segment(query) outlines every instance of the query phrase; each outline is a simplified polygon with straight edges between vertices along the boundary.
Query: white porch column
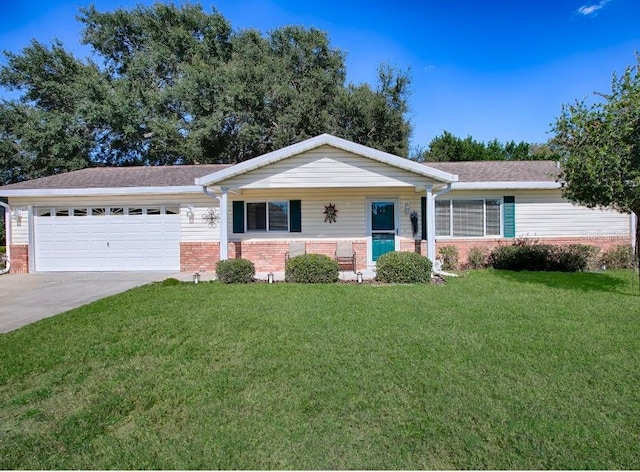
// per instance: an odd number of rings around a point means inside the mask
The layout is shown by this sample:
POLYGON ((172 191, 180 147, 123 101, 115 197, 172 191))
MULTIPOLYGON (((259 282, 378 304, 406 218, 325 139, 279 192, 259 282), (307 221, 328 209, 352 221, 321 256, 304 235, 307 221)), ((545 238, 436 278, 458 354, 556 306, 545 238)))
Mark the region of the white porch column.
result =
POLYGON ((427 258, 434 264, 435 262, 436 249, 435 238, 435 198, 433 194, 433 185, 426 185, 426 204, 427 236, 427 258))
POLYGON ((219 202, 220 200, 220 260, 228 260, 228 188, 222 188, 220 197, 219 202))

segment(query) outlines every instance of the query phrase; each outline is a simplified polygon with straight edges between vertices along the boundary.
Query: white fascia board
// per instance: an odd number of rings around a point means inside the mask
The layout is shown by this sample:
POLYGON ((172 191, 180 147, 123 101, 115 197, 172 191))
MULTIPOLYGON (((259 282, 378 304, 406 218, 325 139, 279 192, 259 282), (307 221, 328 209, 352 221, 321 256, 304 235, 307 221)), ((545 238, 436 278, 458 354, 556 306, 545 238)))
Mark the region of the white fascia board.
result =
POLYGON ((455 182, 451 184, 451 190, 491 190, 504 189, 523 190, 528 189, 532 190, 561 189, 561 184, 557 182, 543 181, 534 181, 528 182, 524 181, 514 182, 509 182, 500 181, 496 182, 455 182))
POLYGON ((274 151, 202 177, 195 179, 195 185, 209 186, 242 174, 316 148, 327 145, 358 155, 365 157, 427 177, 447 183, 458 181, 458 176, 453 174, 429 167, 398 156, 355 143, 329 134, 323 134, 296 144, 274 151))
POLYGON ((169 194, 196 193, 202 193, 202 187, 194 185, 192 186, 176 186, 154 187, 130 187, 108 188, 83 188, 61 189, 21 189, 0 191, 0 196, 11 197, 38 197, 61 196, 107 196, 130 195, 169 194))

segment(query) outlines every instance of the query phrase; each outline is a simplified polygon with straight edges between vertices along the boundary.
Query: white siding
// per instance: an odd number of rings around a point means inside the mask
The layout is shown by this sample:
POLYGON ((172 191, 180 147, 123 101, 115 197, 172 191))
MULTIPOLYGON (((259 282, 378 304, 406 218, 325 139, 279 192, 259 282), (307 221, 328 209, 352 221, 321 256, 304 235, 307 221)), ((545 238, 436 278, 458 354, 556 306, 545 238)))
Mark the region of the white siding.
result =
POLYGON ((183 242, 203 242, 218 241, 220 232, 219 229, 219 221, 212 228, 203 218, 212 208, 219 216, 219 204, 218 200, 204 195, 199 195, 194 198, 187 198, 181 206, 180 217, 181 215, 181 236, 180 240, 183 242), (189 206, 193 206, 193 218, 189 216, 189 206))
POLYGON ((29 236, 29 229, 27 210, 27 204, 36 207, 76 206, 123 205, 179 205, 181 227, 180 240, 187 242, 219 241, 219 224, 212 228, 201 218, 207 213, 209 208, 219 208, 218 200, 202 194, 185 195, 155 196, 117 196, 55 197, 33 198, 13 198, 8 201, 12 208, 23 208, 23 215, 20 227, 15 220, 12 220, 12 234, 13 244, 28 244, 29 236), (190 205, 194 206, 194 218, 190 219, 187 213, 190 205))
POLYGON ((415 210, 420 214, 420 198, 422 194, 416 192, 412 189, 339 189, 328 191, 320 189, 316 190, 280 191, 243 191, 241 196, 233 195, 229 203, 229 241, 267 239, 300 239, 307 238, 320 239, 361 238, 365 237, 367 232, 366 222, 367 212, 366 202, 368 198, 394 199, 398 201, 398 210, 400 214, 400 236, 413 239, 409 215, 411 211, 415 210), (277 232, 256 232, 232 233, 232 200, 241 200, 245 202, 301 200, 302 233, 277 232), (338 211, 336 223, 325 222, 323 213, 327 204, 335 204, 338 211), (404 210, 408 208, 409 214, 404 210))
POLYGON ((406 187, 418 185, 424 186, 428 179, 374 160, 362 157, 328 146, 324 146, 232 178, 218 185, 225 187, 248 189, 268 188, 272 189, 286 188, 393 187, 406 187))
POLYGON ((29 224, 28 205, 13 207, 12 205, 12 210, 21 210, 21 217, 18 219, 12 215, 11 220, 11 244, 22 245, 28 244, 29 238, 29 224))
POLYGON ((515 193, 516 237, 563 237, 567 236, 576 237, 628 237, 630 233, 630 216, 610 210, 590 209, 579 205, 575 205, 561 197, 558 192, 551 192, 527 193, 515 193))

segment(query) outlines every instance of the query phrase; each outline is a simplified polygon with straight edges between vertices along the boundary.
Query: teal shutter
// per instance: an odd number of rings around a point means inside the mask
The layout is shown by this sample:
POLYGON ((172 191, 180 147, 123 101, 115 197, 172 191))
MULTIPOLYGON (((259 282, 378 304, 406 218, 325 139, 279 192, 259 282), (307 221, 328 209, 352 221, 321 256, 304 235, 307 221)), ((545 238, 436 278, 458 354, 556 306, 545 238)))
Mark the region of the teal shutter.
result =
POLYGON ((505 238, 515 238, 515 196, 503 196, 503 234, 505 238))
POLYGON ((233 215, 232 217, 233 223, 233 233, 244 233, 244 201, 233 201, 232 207, 232 211, 233 215))
POLYGON ((427 224, 426 203, 426 197, 421 197, 421 233, 422 231, 421 239, 426 241, 427 237, 427 224))
POLYGON ((289 209, 290 213, 289 218, 290 218, 289 222, 289 226, 290 232, 301 232, 301 200, 290 200, 289 205, 289 209))

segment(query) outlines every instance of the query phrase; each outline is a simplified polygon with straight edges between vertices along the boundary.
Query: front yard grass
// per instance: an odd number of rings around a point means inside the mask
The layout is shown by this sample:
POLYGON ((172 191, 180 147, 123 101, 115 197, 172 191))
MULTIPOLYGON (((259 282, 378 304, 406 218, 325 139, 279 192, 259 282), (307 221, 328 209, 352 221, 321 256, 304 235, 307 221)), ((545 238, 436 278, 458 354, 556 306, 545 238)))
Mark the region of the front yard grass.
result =
POLYGON ((0 469, 491 469, 640 469, 640 290, 630 271, 576 274, 479 271, 438 286, 408 285, 183 284, 175 286, 147 285, 0 336, 0 469))

